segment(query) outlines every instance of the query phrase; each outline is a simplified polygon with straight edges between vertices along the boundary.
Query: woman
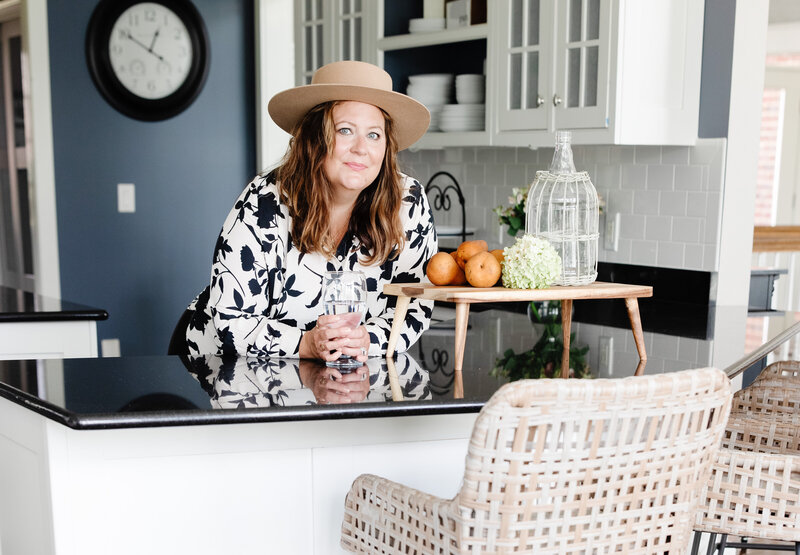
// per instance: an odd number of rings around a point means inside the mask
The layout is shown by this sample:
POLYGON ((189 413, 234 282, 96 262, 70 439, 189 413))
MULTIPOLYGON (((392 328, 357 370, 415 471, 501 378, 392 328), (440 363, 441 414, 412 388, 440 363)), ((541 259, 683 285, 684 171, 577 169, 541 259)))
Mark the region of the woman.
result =
MULTIPOLYGON (((210 284, 189 307, 196 310, 187 330, 187 341, 191 355, 208 354, 310 358, 332 361, 344 353, 364 362, 369 354, 385 353, 396 299, 381 293, 386 282, 418 282, 424 277, 425 265, 438 248, 429 204, 419 183, 397 171, 396 153, 412 144, 425 133, 431 117, 423 104, 391 90, 391 77, 378 67, 361 62, 344 61, 322 66, 309 84, 278 93, 269 101, 269 113, 275 123, 293 136, 281 166, 247 185, 224 224, 214 252, 210 284), (357 270, 366 273, 368 293, 364 324, 354 328, 341 324, 342 315, 322 315, 320 296, 324 271, 357 270)), ((398 344, 398 350, 407 349, 429 325, 432 302, 415 300, 411 303, 398 344)))

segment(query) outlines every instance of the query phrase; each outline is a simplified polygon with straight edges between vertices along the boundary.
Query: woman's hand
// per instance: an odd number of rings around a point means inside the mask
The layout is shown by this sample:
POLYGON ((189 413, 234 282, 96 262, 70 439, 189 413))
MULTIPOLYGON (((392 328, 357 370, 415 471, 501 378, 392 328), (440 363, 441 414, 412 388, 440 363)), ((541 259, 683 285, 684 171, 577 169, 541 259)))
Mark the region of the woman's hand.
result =
POLYGON ((359 402, 365 398, 370 389, 369 370, 365 365, 351 372, 343 374, 336 369, 314 362, 300 361, 300 375, 302 383, 311 390, 319 404, 337 404, 359 402))
POLYGON ((311 358, 332 361, 337 359, 342 355, 350 355, 360 362, 366 362, 370 344, 370 338, 365 326, 351 327, 351 320, 346 313, 337 315, 323 315, 318 318, 315 327, 304 333, 300 341, 299 352, 300 358, 311 358))

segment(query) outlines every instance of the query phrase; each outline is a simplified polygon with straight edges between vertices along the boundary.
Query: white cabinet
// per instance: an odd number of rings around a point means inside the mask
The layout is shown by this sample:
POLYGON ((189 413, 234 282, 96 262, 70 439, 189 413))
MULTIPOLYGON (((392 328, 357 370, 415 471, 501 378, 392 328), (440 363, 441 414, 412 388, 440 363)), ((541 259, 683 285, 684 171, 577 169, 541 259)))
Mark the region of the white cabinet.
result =
POLYGON ((321 66, 334 61, 349 60, 356 60, 376 63, 376 0, 302 0, 295 3, 295 70, 296 84, 309 84, 314 71, 321 66))
POLYGON ((414 146, 421 148, 452 146, 552 146, 555 129, 572 129, 575 144, 694 144, 697 137, 704 4, 691 0, 487 0, 487 23, 437 32, 408 34, 408 20, 422 16, 422 0, 395 2, 378 0, 378 61, 393 77, 395 90, 405 92, 408 76, 417 73, 486 73, 486 131, 463 133, 428 133, 414 146))
POLYGON ((560 129, 573 129, 573 142, 587 144, 694 144, 697 135, 704 3, 688 0, 497 0, 497 15, 490 29, 493 47, 493 60, 498 68, 497 92, 495 96, 496 132, 492 142, 497 145, 551 146, 553 131, 560 129))

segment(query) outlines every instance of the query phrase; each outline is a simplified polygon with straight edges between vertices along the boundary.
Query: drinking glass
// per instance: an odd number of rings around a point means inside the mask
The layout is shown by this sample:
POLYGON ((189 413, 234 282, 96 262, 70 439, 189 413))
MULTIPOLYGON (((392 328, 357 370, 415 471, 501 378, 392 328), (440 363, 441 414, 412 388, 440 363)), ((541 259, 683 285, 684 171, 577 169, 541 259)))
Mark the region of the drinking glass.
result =
MULTIPOLYGON (((359 271, 337 271, 324 273, 323 281, 322 300, 325 314, 348 314, 335 324, 337 327, 347 326, 353 329, 360 325, 366 310, 366 282, 365 275, 359 271)), ((364 365, 353 357, 348 355, 341 355, 337 360, 325 362, 329 366, 339 368, 357 368, 364 365)))

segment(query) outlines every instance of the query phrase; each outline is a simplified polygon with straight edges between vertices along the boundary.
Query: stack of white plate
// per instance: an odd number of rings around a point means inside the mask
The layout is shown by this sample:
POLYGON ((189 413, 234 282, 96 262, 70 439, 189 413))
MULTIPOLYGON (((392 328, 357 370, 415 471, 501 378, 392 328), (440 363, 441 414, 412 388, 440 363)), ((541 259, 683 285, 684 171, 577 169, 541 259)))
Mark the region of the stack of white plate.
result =
POLYGON ((436 31, 445 29, 445 18, 415 18, 409 20, 409 33, 420 33, 436 31))
POLYGON ((407 90, 407 94, 425 105, 429 110, 431 114, 431 123, 429 127, 429 131, 435 131, 439 129, 439 116, 441 112, 442 106, 451 102, 453 95, 452 96, 454 74, 421 74, 409 76, 409 84, 407 90))
POLYGON ((485 79, 484 75, 478 74, 460 74, 455 77, 455 93, 456 99, 459 104, 483 104, 485 99, 485 79))
POLYGON ((485 129, 485 104, 448 104, 443 106, 439 122, 439 126, 442 131, 451 132, 478 131, 485 129))

